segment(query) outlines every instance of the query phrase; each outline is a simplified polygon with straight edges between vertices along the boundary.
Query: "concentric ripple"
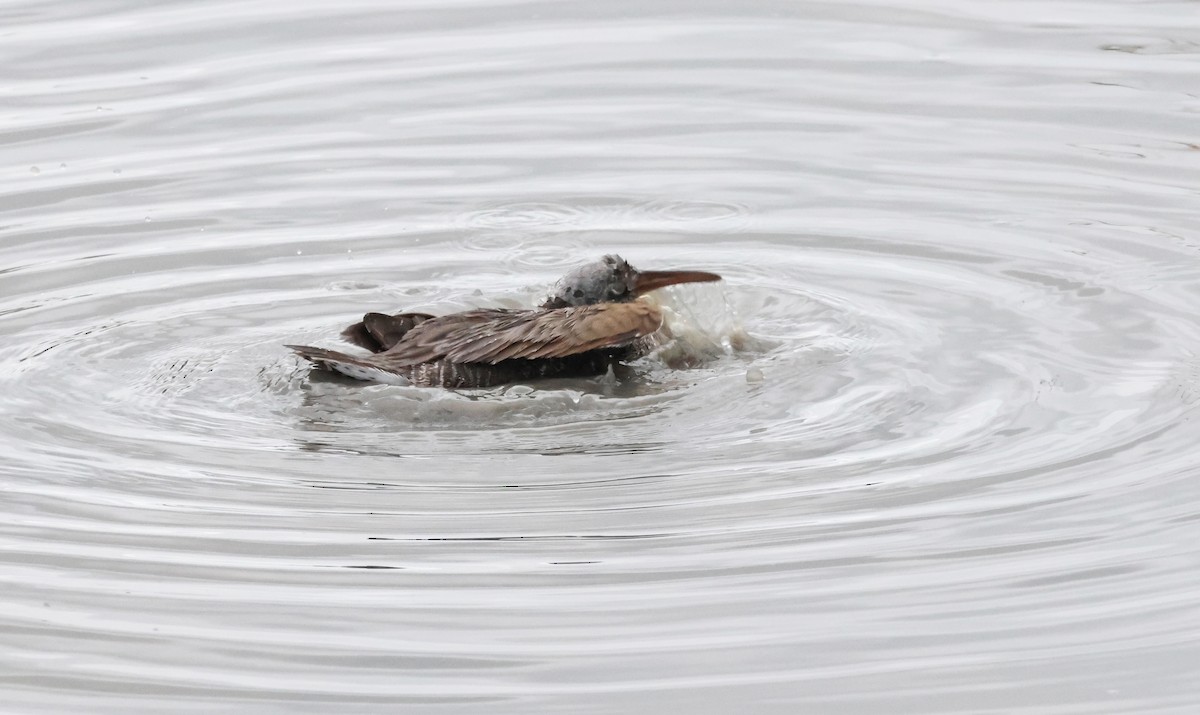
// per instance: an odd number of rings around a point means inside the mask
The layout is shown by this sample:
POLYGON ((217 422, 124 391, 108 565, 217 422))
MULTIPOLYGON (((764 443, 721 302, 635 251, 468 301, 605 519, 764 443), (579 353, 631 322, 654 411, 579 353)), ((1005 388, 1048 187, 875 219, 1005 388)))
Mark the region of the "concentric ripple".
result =
POLYGON ((320 9, 267 3, 162 7, 49 5, 13 15, 4 145, 16 170, 0 175, 0 432, 5 499, 0 511, 0 685, 13 712, 449 712, 942 713, 959 712, 1188 713, 1200 699, 1196 567, 1200 496, 1193 456, 1200 437, 1199 209, 1193 173, 1195 101, 1177 6, 1082 4, 1079 20, 965 5, 868 4, 678 8, 625 5, 431 4, 398 8, 365 0, 320 9), (672 336, 652 355, 607 376, 463 392, 355 384, 306 369, 282 344, 337 344, 337 331, 366 311, 531 306, 567 267, 612 251, 641 266, 719 271, 726 281, 661 292, 672 336))
MULTIPOLYGON (((468 214, 464 223, 466 228, 482 234, 468 242, 469 247, 498 248, 493 242, 504 238, 487 236, 489 231, 498 231, 510 237, 523 231, 532 233, 559 232, 565 229, 579 231, 597 228, 605 230, 652 230, 657 229, 678 230, 682 224, 705 224, 710 231, 714 224, 730 231, 740 226, 736 221, 746 215, 747 207, 714 201, 653 200, 636 202, 624 197, 574 197, 564 202, 535 202, 501 203, 476 210, 468 214)), ((520 249, 524 242, 510 240, 509 248, 520 249)))

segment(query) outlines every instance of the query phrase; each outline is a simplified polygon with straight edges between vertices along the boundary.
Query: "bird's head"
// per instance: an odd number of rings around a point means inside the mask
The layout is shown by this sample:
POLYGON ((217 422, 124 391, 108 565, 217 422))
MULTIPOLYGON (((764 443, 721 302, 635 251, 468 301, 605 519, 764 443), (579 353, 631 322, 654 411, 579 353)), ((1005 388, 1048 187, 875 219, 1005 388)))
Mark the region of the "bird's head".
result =
POLYGON ((612 254, 574 269, 557 282, 542 307, 555 308, 610 302, 628 302, 652 290, 681 283, 716 281, 722 279, 719 275, 707 272, 686 270, 670 271, 639 271, 619 256, 612 254))

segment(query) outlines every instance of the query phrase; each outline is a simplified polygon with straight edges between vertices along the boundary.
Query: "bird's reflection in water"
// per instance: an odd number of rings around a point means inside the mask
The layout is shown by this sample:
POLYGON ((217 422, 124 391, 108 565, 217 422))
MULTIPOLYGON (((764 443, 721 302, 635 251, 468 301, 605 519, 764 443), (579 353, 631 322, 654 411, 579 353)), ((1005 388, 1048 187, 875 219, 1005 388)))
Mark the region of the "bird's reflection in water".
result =
POLYGON ((666 441, 655 438, 655 429, 646 429, 638 436, 637 424, 649 420, 681 397, 680 385, 647 380, 634 367, 622 367, 631 373, 623 381, 612 375, 588 380, 556 380, 540 382, 537 387, 518 385, 470 392, 384 385, 363 386, 362 382, 323 371, 313 371, 310 383, 302 387, 300 403, 292 409, 298 431, 298 446, 302 451, 348 453, 370 456, 427 458, 431 454, 458 456, 485 454, 531 454, 554 455, 581 454, 632 454, 658 452, 666 448, 666 441))

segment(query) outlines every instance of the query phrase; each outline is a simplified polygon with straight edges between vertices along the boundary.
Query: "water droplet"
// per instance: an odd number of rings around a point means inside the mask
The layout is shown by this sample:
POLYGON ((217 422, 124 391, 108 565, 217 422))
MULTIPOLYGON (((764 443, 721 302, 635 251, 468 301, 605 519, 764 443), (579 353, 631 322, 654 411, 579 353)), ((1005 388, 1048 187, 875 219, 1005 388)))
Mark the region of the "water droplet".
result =
POLYGON ((63 169, 67 168, 67 164, 64 162, 65 163, 60 163, 60 167, 59 168, 63 169))
POLYGON ((151 218, 148 216, 147 215, 144 219, 144 222, 149 223, 151 222, 151 218))
POLYGON ((759 368, 754 367, 747 369, 745 377, 747 383, 752 384, 762 382, 765 378, 763 371, 759 368))
POLYGON ((40 174, 40 168, 36 166, 32 166, 30 169, 30 173, 34 174, 35 175, 40 174))
POLYGON ((302 250, 297 250, 296 253, 297 256, 302 255, 302 250))
POLYGON ((113 174, 114 174, 118 175, 122 173, 122 170, 119 168, 115 168, 117 169, 113 169, 113 174))

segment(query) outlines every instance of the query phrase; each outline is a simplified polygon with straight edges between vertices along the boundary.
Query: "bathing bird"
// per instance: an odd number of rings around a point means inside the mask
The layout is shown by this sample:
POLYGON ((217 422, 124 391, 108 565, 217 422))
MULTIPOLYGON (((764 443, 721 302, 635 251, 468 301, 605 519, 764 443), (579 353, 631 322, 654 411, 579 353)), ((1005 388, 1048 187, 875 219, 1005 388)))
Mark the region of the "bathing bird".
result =
POLYGON ((424 387, 477 388, 555 377, 582 377, 604 374, 614 363, 631 360, 647 353, 664 321, 660 308, 638 298, 651 291, 676 284, 722 280, 718 274, 692 270, 639 271, 618 255, 608 255, 570 271, 556 283, 547 299, 535 309, 478 309, 438 316, 411 312, 395 314, 370 313, 340 333, 345 340, 373 353, 360 357, 324 348, 292 345, 286 346, 317 367, 367 381, 424 387))

